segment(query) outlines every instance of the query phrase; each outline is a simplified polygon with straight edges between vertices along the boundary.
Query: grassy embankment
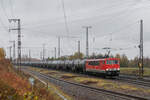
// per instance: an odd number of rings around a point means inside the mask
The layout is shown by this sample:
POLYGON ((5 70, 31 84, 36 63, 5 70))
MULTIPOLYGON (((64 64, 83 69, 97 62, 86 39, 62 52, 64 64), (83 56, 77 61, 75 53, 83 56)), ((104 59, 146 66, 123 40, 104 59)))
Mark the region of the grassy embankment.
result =
MULTIPOLYGON (((63 100, 53 91, 55 90, 47 89, 42 83, 37 80, 35 80, 34 86, 31 86, 31 85, 28 80, 29 77, 32 77, 28 75, 23 73, 18 73, 12 66, 12 65, 9 60, 6 60, 5 57, 3 49, 0 48, 0 100, 63 100)), ((53 85, 50 86, 55 89, 57 88, 53 85)))
MULTIPOLYGON (((138 67, 136 68, 131 67, 133 68, 130 67, 122 67, 124 68, 120 68, 120 73, 125 74, 134 75, 138 75, 139 69, 138 67)), ((150 76, 150 68, 144 68, 144 76, 150 76)))
POLYGON ((68 73, 63 73, 58 71, 50 70, 43 69, 37 68, 31 68, 29 69, 35 70, 39 72, 47 74, 54 77, 59 78, 70 81, 79 83, 92 86, 105 89, 108 90, 116 91, 126 93, 138 95, 144 96, 142 95, 149 96, 150 94, 150 89, 147 89, 139 87, 129 84, 128 84, 121 82, 109 80, 98 78, 92 78, 80 76, 76 74, 68 73))

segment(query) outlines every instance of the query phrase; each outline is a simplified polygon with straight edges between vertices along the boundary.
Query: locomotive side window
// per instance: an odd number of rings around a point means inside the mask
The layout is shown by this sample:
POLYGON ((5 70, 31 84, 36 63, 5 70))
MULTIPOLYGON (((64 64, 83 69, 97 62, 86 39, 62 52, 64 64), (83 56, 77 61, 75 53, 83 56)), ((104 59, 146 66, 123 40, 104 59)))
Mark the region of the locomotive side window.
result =
POLYGON ((114 64, 118 64, 118 61, 116 60, 114 60, 114 64))
POLYGON ((99 65, 101 63, 99 61, 95 61, 94 65, 99 65))
POLYGON ((105 61, 102 61, 102 64, 105 64, 105 61))
POLYGON ((107 60, 107 64, 118 64, 118 61, 116 60, 107 60))
POLYGON ((107 60, 107 64, 110 64, 110 62, 111 61, 107 60))
POLYGON ((100 62, 98 61, 91 61, 87 64, 90 65, 95 66, 100 65, 100 62))

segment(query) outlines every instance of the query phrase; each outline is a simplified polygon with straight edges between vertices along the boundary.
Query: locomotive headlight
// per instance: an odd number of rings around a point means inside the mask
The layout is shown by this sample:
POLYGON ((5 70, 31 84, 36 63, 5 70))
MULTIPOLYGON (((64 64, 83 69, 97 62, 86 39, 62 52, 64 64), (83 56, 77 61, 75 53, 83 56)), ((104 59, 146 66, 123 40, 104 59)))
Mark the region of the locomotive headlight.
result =
POLYGON ((106 69, 107 72, 109 69, 106 69))
POLYGON ((117 70, 120 70, 120 68, 117 68, 117 70))

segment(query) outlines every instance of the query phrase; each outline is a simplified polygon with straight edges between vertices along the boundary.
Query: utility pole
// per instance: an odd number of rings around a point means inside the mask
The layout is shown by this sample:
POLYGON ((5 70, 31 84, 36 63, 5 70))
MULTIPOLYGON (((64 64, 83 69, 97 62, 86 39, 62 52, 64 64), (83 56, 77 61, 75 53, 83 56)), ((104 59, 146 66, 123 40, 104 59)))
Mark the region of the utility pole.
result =
POLYGON ((78 57, 80 60, 80 41, 78 41, 78 57))
POLYGON ((28 57, 30 63, 31 61, 31 50, 29 48, 29 56, 28 57))
POLYGON ((58 38, 58 59, 60 56, 60 35, 58 38))
POLYGON ((142 78, 144 73, 143 66, 143 20, 140 20, 140 43, 139 47, 140 51, 139 64, 139 77, 142 78))
POLYGON ((14 22, 18 22, 18 27, 17 28, 9 29, 9 31, 12 30, 18 30, 18 54, 17 63, 19 66, 19 71, 21 71, 21 24, 20 19, 8 19, 11 24, 12 20, 14 22))
POLYGON ((45 44, 43 44, 43 61, 45 61, 45 44))
POLYGON ((42 50, 40 53, 40 59, 42 60, 43 59, 42 54, 42 50))
POLYGON ((83 28, 87 29, 86 30, 86 58, 90 57, 89 56, 89 41, 88 40, 89 28, 93 28, 90 26, 84 26, 83 28))
POLYGON ((15 63, 16 56, 15 53, 16 52, 15 49, 15 39, 14 41, 10 41, 12 44, 13 42, 13 62, 15 63))
POLYGON ((56 60, 56 46, 54 49, 55 55, 54 56, 56 60))
POLYGON ((12 58, 11 53, 12 46, 9 47, 9 48, 10 60, 11 62, 12 58))

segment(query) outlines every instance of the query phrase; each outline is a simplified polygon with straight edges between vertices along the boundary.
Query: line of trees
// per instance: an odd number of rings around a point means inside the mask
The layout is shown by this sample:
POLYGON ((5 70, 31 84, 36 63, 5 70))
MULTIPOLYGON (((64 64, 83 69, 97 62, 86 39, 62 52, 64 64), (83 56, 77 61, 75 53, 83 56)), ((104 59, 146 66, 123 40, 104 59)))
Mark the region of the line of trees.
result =
MULTIPOLYGON (((120 66, 123 67, 138 67, 139 58, 138 57, 134 57, 134 58, 129 60, 127 56, 125 54, 121 55, 117 54, 115 57, 120 59, 120 66)), ((146 67, 150 67, 150 58, 148 57, 144 57, 143 60, 144 65, 142 66, 146 67)))

